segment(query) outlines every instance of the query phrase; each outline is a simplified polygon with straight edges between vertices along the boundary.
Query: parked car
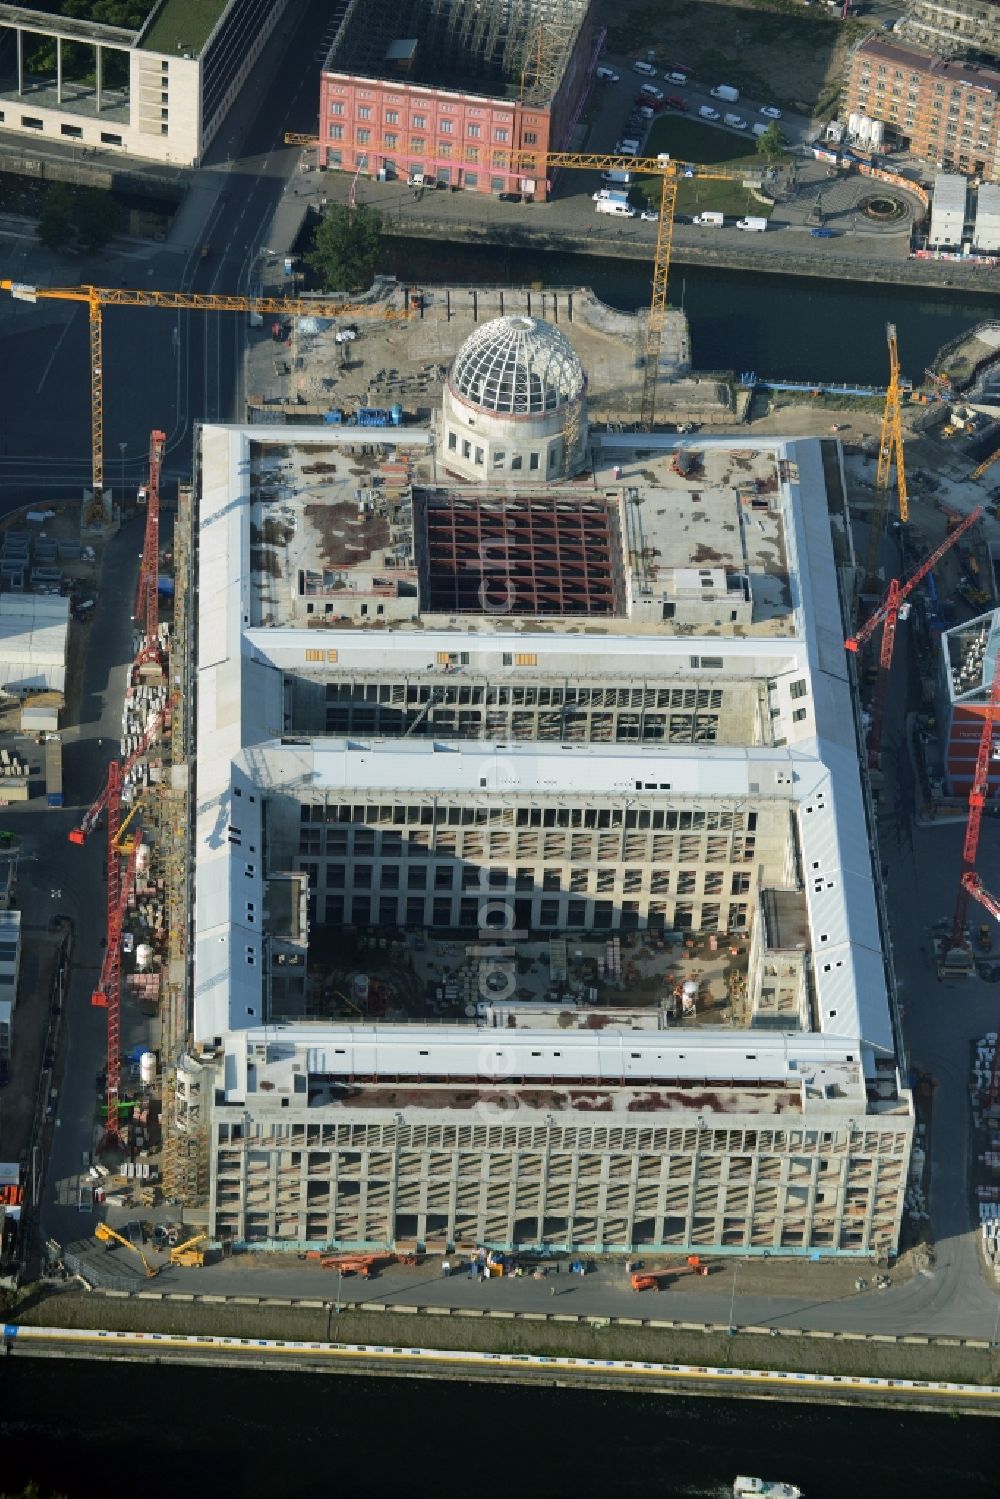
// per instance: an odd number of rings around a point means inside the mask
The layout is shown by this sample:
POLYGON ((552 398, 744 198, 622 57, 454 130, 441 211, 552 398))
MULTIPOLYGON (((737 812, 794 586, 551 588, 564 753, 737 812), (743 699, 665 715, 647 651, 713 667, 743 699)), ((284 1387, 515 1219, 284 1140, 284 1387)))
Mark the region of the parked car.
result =
POLYGON ((688 81, 687 75, 679 71, 669 71, 664 74, 665 80, 676 84, 686 85, 688 81))
POLYGON ((643 104, 636 111, 645 122, 651 121, 655 116, 656 111, 648 104, 643 104))
POLYGON ((660 216, 658 212, 653 210, 643 210, 640 214, 640 220, 647 222, 658 222, 660 216))
POLYGON ((700 106, 698 113, 701 118, 712 121, 717 121, 721 118, 719 112, 710 106, 700 106))
POLYGON ((691 109, 689 104, 683 97, 675 96, 668 96, 665 103, 668 107, 681 112, 687 112, 691 109))
POLYGON ((773 106, 761 106, 759 112, 760 114, 768 118, 776 120, 782 118, 782 114, 781 110, 773 106))
POLYGON ((616 83, 620 82, 620 75, 608 66, 598 66, 595 70, 595 76, 600 81, 611 83, 616 83))
POLYGON ((828 239, 836 236, 836 230, 824 227, 811 228, 810 233, 812 237, 828 239))
POLYGON ((515 192, 508 192, 498 194, 498 201, 510 203, 521 203, 523 200, 523 194, 515 192))
POLYGON ((640 97, 644 98, 650 101, 662 103, 664 99, 664 95, 662 90, 652 84, 644 84, 640 90, 640 97))

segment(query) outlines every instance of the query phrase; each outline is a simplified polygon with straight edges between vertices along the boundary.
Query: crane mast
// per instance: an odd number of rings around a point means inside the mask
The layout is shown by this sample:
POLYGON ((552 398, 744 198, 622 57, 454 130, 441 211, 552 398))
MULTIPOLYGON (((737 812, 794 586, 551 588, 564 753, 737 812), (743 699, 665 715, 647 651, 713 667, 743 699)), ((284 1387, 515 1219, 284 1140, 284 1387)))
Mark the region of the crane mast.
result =
POLYGON ((136 668, 148 662, 161 660, 158 637, 159 495, 161 469, 167 435, 158 429, 151 432, 147 498, 146 529, 135 603, 134 617, 137 622, 144 621, 145 637, 136 661, 136 668))
POLYGON ((890 378, 886 393, 881 427, 874 500, 870 523, 869 542, 865 573, 866 586, 870 588, 877 586, 879 554, 886 527, 890 496, 892 469, 895 462, 899 518, 904 525, 910 517, 905 472, 900 403, 900 373, 896 325, 888 324, 886 329, 890 371, 890 378))

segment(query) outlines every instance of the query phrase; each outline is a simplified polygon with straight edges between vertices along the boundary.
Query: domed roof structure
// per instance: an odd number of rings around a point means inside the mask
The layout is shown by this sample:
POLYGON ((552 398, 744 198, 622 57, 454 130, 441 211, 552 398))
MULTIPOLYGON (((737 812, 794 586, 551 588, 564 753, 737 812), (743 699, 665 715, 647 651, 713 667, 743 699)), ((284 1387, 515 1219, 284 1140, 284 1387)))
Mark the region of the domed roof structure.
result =
POLYGON ((510 315, 493 319, 476 329, 459 350, 452 367, 450 385, 457 396, 484 411, 505 415, 527 415, 551 412, 581 396, 587 383, 578 358, 568 339, 554 326, 528 316, 510 315))

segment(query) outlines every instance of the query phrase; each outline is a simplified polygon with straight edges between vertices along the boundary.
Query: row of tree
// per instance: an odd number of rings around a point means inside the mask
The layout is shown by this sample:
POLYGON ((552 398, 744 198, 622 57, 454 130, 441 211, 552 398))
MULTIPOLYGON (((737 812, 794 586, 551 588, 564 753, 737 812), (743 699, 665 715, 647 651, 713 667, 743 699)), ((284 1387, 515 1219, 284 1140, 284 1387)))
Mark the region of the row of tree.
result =
POLYGON ((93 252, 104 247, 119 227, 121 216, 120 206, 111 194, 101 189, 86 187, 76 187, 60 182, 53 182, 47 187, 36 232, 41 243, 51 250, 60 250, 77 244, 85 251, 93 252))

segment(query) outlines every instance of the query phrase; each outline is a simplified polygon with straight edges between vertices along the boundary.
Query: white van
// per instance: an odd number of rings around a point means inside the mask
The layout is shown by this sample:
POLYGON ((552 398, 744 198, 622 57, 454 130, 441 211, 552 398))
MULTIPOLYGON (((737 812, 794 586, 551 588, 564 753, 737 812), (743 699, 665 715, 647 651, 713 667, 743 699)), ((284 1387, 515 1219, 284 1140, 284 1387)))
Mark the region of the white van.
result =
POLYGON ((606 66, 598 66, 595 70, 595 75, 598 80, 606 82, 615 83, 620 82, 620 75, 612 69, 606 66))
POLYGON ((596 203, 604 201, 613 201, 628 204, 628 196, 627 192, 621 191, 615 191, 608 189, 602 189, 592 194, 592 200, 596 203))
POLYGON ((767 219, 762 217, 747 217, 737 221, 736 225, 737 229, 753 232, 762 232, 766 231, 768 223, 767 219))
POLYGON ((619 141, 613 154, 629 156, 634 156, 638 155, 640 143, 636 138, 624 138, 619 141))
POLYGON ((680 72, 667 72, 664 76, 667 81, 680 85, 686 85, 688 81, 687 75, 680 72))
POLYGON ((724 223, 724 217, 723 213, 715 211, 706 211, 697 215, 692 219, 692 223, 696 225, 715 227, 723 227, 724 223))
POLYGON ((600 214, 633 218, 637 216, 636 210, 630 207, 627 202, 622 202, 611 197, 597 201, 595 211, 600 214))
POLYGON ((698 111, 699 117, 712 121, 718 121, 720 118, 719 112, 710 106, 701 106, 698 111))
POLYGON ((629 171, 610 170, 602 173, 602 181, 620 189, 626 189, 631 185, 632 179, 632 175, 629 171))
POLYGON ((747 121, 739 115, 732 113, 726 113, 724 116, 724 123, 732 129, 747 130, 747 121))
POLYGON ((641 61, 636 61, 633 65, 633 71, 650 78, 655 78, 657 75, 656 69, 649 63, 641 61))

